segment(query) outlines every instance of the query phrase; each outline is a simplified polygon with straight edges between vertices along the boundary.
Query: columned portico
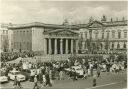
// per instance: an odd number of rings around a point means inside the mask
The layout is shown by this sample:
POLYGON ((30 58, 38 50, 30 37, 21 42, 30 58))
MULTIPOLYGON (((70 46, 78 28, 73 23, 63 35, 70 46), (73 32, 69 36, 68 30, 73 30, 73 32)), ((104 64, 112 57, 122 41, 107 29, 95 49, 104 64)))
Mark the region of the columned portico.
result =
POLYGON ((61 38, 62 39, 58 38, 47 38, 46 42, 47 41, 49 41, 45 43, 48 43, 46 45, 48 46, 46 51, 49 51, 46 53, 51 54, 69 54, 74 52, 74 50, 75 50, 77 54, 78 48, 78 40, 77 39, 73 39, 61 38))
POLYGON ((70 54, 75 52, 75 50, 77 54, 78 48, 78 35, 79 37, 78 33, 75 32, 70 30, 66 30, 60 29, 61 30, 56 30, 45 33, 46 37, 45 35, 45 39, 47 39, 46 45, 47 47, 46 46, 47 49, 46 50, 47 54, 70 54))

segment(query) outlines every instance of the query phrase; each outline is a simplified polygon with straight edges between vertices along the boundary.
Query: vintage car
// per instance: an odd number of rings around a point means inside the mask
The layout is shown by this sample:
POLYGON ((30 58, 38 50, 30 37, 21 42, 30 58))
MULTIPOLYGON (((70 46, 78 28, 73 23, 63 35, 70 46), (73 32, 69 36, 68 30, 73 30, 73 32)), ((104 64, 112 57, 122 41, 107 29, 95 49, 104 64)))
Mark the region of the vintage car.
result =
POLYGON ((8 82, 8 77, 6 76, 1 76, 0 74, 0 83, 8 82))
POLYGON ((84 71, 82 67, 80 66, 73 66, 70 68, 66 68, 65 71, 70 72, 74 69, 76 72, 78 77, 79 76, 83 76, 84 75, 84 71))
POLYGON ((12 70, 14 71, 11 71, 8 73, 9 79, 14 80, 16 75, 17 77, 19 80, 19 81, 23 81, 27 79, 26 78, 22 73, 21 75, 20 71, 12 70))

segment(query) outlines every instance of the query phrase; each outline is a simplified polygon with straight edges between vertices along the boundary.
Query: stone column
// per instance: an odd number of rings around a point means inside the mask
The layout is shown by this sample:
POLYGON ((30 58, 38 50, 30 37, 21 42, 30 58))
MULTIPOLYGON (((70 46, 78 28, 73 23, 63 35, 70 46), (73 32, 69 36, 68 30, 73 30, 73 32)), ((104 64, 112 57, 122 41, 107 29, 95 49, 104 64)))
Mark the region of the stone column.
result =
POLYGON ((54 50, 54 54, 57 54, 57 39, 55 39, 54 50))
POLYGON ((68 39, 66 39, 66 54, 68 54, 68 39))
POLYGON ((51 47, 51 39, 49 37, 48 41, 49 39, 49 54, 51 54, 51 50, 52 52, 51 47))
POLYGON ((78 40, 74 41, 76 42, 76 48, 75 46, 76 49, 76 53, 78 53, 78 40))
POLYGON ((60 39, 60 53, 63 54, 63 39, 60 39))
POLYGON ((47 50, 48 52, 47 47, 47 40, 48 39, 44 38, 44 50, 43 50, 45 55, 46 53, 47 55, 47 50))
POLYGON ((71 53, 73 53, 73 39, 71 39, 71 53))

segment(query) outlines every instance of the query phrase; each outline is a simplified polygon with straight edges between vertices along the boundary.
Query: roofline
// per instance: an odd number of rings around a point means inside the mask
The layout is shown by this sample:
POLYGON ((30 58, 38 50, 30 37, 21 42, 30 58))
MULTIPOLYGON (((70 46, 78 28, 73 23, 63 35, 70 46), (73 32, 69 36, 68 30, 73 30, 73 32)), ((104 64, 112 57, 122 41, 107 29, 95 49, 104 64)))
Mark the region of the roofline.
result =
POLYGON ((104 27, 120 26, 127 26, 127 22, 128 20, 126 20, 125 19, 124 24, 106 24, 109 23, 113 23, 120 22, 124 22, 122 21, 116 21, 110 22, 112 21, 108 22, 101 22, 96 20, 91 23, 83 24, 70 25, 66 25, 52 24, 47 24, 39 22, 35 22, 26 24, 16 24, 18 25, 14 24, 10 25, 6 28, 13 30, 20 28, 24 28, 35 27, 42 27, 47 28, 60 29, 66 28, 67 29, 73 29, 71 30, 77 29, 75 30, 82 28, 87 28, 92 24, 95 22, 99 23, 100 24, 104 27))
POLYGON ((38 22, 34 22, 34 23, 25 24, 21 24, 17 25, 8 26, 9 29, 14 29, 23 28, 34 27, 38 27, 51 28, 59 29, 62 28, 66 28, 79 29, 79 27, 75 25, 69 25, 65 26, 67 25, 63 25, 51 24, 46 24, 38 22))

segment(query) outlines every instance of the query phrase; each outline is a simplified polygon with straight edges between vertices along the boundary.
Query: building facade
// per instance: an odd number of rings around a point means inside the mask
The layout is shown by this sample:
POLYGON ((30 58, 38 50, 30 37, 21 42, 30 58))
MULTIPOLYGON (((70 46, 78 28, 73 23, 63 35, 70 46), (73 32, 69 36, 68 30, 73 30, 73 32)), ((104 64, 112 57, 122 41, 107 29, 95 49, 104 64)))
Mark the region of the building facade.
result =
POLYGON ((11 51, 11 46, 12 42, 11 44, 12 40, 12 37, 11 36, 13 35, 11 30, 8 30, 7 26, 8 28, 9 24, 1 24, 0 27, 0 52, 6 52, 11 51))
POLYGON ((69 54, 75 52, 77 52, 78 48, 77 47, 79 35, 78 33, 70 29, 74 29, 77 30, 79 29, 75 26, 71 26, 67 25, 67 22, 64 22, 63 25, 59 25, 47 24, 35 22, 35 23, 26 24, 10 26, 11 27, 7 28, 13 31, 13 50, 24 51, 39 51, 43 53, 44 54, 69 54))
POLYGON ((81 49, 84 50, 99 52, 107 51, 108 52, 118 52, 116 51, 123 52, 121 51, 126 52, 127 48, 127 38, 128 40, 127 35, 128 31, 127 20, 126 21, 123 17, 123 19, 119 21, 113 21, 112 19, 109 21, 107 21, 105 16, 104 15, 101 21, 91 21, 86 27, 82 26, 84 27, 81 26, 80 31, 80 36, 83 40, 82 41, 82 45, 81 49))
POLYGON ((112 52, 117 51, 122 52, 126 51, 127 47, 127 33, 128 31, 127 20, 123 19, 119 21, 113 21, 112 19, 109 21, 108 22, 105 16, 103 16, 100 22, 95 20, 95 21, 91 19, 89 22, 90 23, 85 24, 69 25, 67 21, 65 21, 62 25, 48 24, 47 24, 36 22, 28 24, 22 24, 9 26, 8 29, 12 31, 13 33, 12 39, 11 42, 11 48, 12 50, 25 51, 39 51, 43 53, 44 54, 65 54, 78 53, 78 51, 82 51, 85 50, 89 52, 105 52, 103 51, 112 52))

